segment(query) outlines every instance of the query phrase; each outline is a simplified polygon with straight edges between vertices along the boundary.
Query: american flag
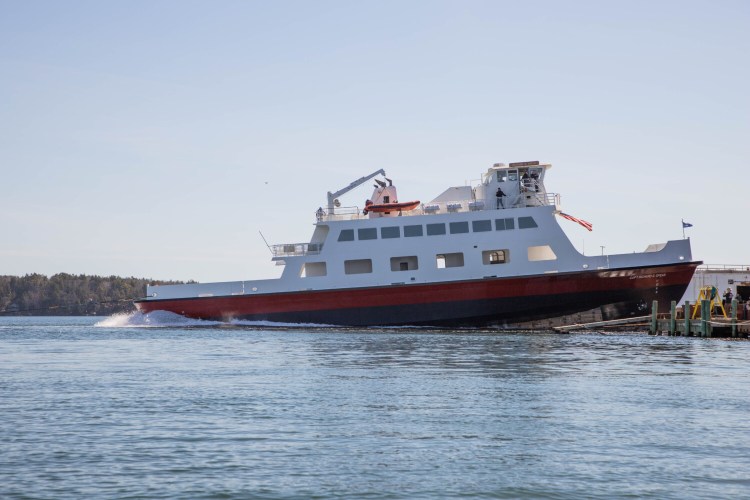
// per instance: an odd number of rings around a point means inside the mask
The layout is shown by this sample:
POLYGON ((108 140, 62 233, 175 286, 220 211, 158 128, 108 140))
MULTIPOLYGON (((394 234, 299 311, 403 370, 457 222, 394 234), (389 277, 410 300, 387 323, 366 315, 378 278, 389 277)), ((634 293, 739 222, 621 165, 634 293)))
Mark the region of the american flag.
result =
POLYGON ((593 231, 593 227, 592 224, 584 220, 577 218, 565 213, 559 211, 559 215, 564 218, 578 223, 589 231, 593 231))

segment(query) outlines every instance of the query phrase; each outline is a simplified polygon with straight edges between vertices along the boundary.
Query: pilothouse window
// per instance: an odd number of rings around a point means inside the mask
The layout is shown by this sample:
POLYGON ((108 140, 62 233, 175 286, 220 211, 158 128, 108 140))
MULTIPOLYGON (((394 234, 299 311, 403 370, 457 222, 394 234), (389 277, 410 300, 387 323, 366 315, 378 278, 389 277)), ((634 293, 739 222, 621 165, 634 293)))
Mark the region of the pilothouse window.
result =
POLYGON ((433 224, 426 224, 427 230, 427 236, 434 235, 446 235, 446 229, 445 224, 441 223, 437 223, 433 224))
POLYGON ((473 232, 484 232, 491 231, 492 227, 491 226, 491 220, 476 220, 472 222, 472 228, 473 232))
POLYGON ((535 221, 532 217, 519 217, 518 219, 519 229, 535 228, 539 227, 535 221))
POLYGON ((450 229, 451 234, 455 234, 468 233, 469 231, 469 226, 467 221, 463 221, 459 222, 453 222, 449 223, 450 229))
POLYGON ((400 238, 400 227, 396 226, 391 227, 385 227, 381 228, 381 238, 385 239, 394 238, 400 238))
POLYGON ((505 218, 503 219, 495 219, 496 230, 510 230, 514 229, 514 218, 505 218))
POLYGON ((377 228, 365 228, 363 229, 358 229, 358 240, 372 240, 377 239, 377 228))
POLYGON ((408 225, 404 227, 404 237, 414 237, 423 236, 423 225, 408 225))
POLYGON ((339 242, 346 241, 354 241, 354 230, 352 229, 345 229, 340 231, 338 239, 339 242))

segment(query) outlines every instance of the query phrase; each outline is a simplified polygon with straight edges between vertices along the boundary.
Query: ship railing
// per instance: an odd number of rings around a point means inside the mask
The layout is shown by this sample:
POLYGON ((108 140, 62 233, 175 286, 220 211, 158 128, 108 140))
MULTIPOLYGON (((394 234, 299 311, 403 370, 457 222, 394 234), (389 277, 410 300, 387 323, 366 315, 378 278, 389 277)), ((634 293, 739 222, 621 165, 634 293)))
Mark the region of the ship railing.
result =
MULTIPOLYGON (((470 199, 424 203, 411 211, 401 211, 401 216, 427 215, 478 211, 496 209, 496 201, 494 197, 489 200, 476 200, 470 199)), ((556 193, 550 193, 540 192, 535 195, 533 199, 528 201, 524 196, 519 196, 514 200, 504 199, 505 208, 517 208, 539 206, 551 206, 560 207, 560 195, 556 193)), ((317 222, 364 219, 368 219, 370 215, 365 215, 360 207, 337 207, 332 214, 320 209, 316 213, 317 222)))
POLYGON ((702 271, 727 272, 750 272, 750 265, 726 264, 706 264, 700 265, 697 269, 702 271))
POLYGON ((292 243, 290 244, 278 244, 269 246, 274 257, 280 257, 301 256, 318 254, 322 251, 323 243, 292 243))
POLYGON ((492 208, 487 205, 486 200, 452 200, 454 201, 432 202, 423 204, 412 212, 419 212, 419 214, 439 214, 465 212, 483 210, 487 208, 492 208))
POLYGON ((547 206, 551 206, 560 207, 560 195, 556 193, 537 193, 534 198, 538 203, 532 206, 538 206, 542 205, 547 206))
POLYGON ((333 213, 329 213, 320 208, 316 213, 316 219, 318 222, 325 221, 335 221, 359 219, 367 218, 367 216, 362 213, 362 209, 356 206, 350 207, 339 207, 335 208, 333 213))

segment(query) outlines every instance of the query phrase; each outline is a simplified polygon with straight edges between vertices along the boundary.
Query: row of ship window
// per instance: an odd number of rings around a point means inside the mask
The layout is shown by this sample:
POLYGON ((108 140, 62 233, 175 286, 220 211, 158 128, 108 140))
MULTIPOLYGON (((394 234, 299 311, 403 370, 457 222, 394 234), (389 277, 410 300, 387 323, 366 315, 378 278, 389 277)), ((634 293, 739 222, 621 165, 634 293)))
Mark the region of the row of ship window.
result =
MULTIPOLYGON (((443 235, 447 234, 445 223, 431 223, 424 225, 403 225, 403 237, 415 237, 443 235)), ((457 234, 468 233, 471 225, 471 232, 485 232, 492 231, 493 220, 474 220, 469 225, 469 221, 449 222, 447 229, 450 234, 457 234)), ((402 234, 402 226, 389 226, 380 228, 380 239, 400 238, 402 234)), ((515 229, 515 218, 494 219, 494 229, 498 231, 515 229)), ((374 240, 378 238, 377 228, 359 228, 357 232, 357 240, 374 240)), ((538 227, 533 217, 518 217, 518 229, 528 229, 538 227)), ((343 229, 339 234, 338 242, 354 241, 354 229, 343 229)))
MULTIPOLYGON (((464 266, 464 253, 443 253, 435 255, 435 266, 439 269, 464 266)), ((354 259, 344 261, 344 274, 364 274, 373 272, 372 259, 354 259)), ((413 271, 419 269, 418 256, 400 256, 390 258, 391 271, 413 271)), ((485 265, 504 264, 509 263, 509 249, 504 249, 482 251, 482 260, 485 265)), ((309 262, 302 265, 301 277, 327 276, 327 267, 326 262, 309 262)))

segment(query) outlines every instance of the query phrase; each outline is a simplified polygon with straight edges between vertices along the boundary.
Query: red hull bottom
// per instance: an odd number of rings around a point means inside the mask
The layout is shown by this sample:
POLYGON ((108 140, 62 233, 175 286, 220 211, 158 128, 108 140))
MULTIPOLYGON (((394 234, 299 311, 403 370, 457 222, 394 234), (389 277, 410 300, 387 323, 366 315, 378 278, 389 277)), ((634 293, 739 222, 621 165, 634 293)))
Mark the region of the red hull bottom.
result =
POLYGON ((658 300, 660 310, 668 310, 671 301, 681 299, 699 262, 671 265, 507 278, 492 277, 478 280, 424 284, 399 285, 365 288, 264 294, 136 301, 136 306, 141 312, 168 311, 192 318, 225 321, 236 319, 290 323, 306 323, 347 326, 428 325, 433 326, 484 326, 542 319, 585 311, 599 307, 606 308, 609 318, 648 314, 653 300, 658 300))

